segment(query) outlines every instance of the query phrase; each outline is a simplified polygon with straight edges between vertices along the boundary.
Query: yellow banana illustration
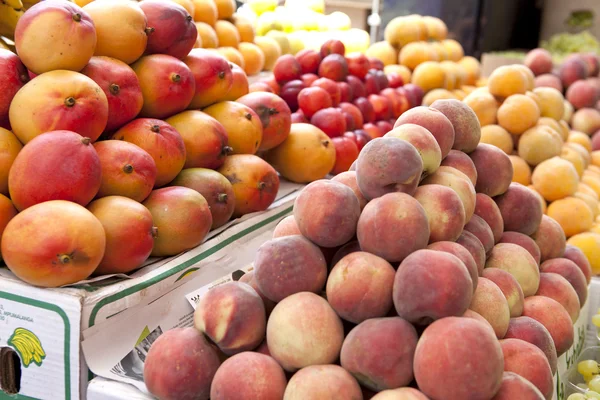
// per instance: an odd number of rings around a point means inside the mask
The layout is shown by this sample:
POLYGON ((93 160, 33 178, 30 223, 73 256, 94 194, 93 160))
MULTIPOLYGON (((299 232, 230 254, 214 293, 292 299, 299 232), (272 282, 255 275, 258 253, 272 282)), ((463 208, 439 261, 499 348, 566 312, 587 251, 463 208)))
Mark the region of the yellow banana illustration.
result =
POLYGON ((31 364, 32 360, 36 365, 41 366, 43 359, 47 356, 38 337, 32 332, 23 328, 16 328, 8 342, 8 343, 15 348, 20 355, 24 366, 27 367, 31 364))

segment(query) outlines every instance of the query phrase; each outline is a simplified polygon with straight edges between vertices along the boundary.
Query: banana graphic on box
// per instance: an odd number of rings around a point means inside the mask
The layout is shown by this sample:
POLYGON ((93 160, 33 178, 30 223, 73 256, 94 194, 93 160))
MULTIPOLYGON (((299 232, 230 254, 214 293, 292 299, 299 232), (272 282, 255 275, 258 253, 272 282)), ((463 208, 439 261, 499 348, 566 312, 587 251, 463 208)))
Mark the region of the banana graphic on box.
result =
POLYGON ((16 328, 9 340, 8 339, 8 344, 12 346, 19 354, 21 358, 24 367, 28 367, 32 362, 41 367, 41 365, 46 356, 45 352, 38 337, 32 332, 24 328, 16 328))

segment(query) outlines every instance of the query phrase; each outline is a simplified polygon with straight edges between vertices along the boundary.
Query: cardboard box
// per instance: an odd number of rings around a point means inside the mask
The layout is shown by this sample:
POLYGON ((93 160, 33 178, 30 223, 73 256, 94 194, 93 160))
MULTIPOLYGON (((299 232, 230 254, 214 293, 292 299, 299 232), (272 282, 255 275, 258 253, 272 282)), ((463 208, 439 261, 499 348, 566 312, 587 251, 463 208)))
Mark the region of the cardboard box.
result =
POLYGON ((483 77, 487 77, 496 69, 501 66, 515 64, 523 64, 523 58, 512 57, 508 57, 495 54, 491 53, 484 53, 481 58, 481 71, 483 77))
MULTIPOLYGON (((252 239, 268 230, 272 230, 279 220, 291 213, 294 199, 302 186, 282 181, 277 200, 268 211, 246 216, 236 221, 225 230, 215 232, 211 238, 196 248, 177 256, 159 260, 130 275, 127 280, 113 278, 56 289, 41 289, 30 286, 17 279, 5 268, 0 269, 0 347, 14 347, 34 345, 26 341, 39 341, 42 351, 29 361, 29 354, 19 354, 22 361, 20 389, 19 394, 9 397, 15 399, 77 399, 85 397, 90 376, 80 347, 82 331, 111 319, 130 308, 141 304, 146 306, 150 299, 155 299, 187 282, 196 275, 204 276, 204 268, 210 265, 209 275, 214 274, 213 280, 226 274, 230 265, 235 266, 248 263, 237 249, 244 243, 257 243, 252 239), (17 328, 25 329, 30 332, 21 331, 17 328)), ((0 399, 6 394, 0 390, 0 399)))

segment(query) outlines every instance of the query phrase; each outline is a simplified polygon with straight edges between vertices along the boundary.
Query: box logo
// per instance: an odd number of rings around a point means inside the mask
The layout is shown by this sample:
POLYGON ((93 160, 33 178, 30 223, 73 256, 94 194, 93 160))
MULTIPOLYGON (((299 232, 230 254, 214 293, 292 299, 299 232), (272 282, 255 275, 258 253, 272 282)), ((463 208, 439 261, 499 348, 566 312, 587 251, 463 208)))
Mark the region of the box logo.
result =
POLYGON ((8 344, 14 348, 18 352, 23 364, 27 368, 33 361, 37 366, 41 366, 46 354, 38 337, 32 332, 24 328, 16 328, 12 335, 8 340, 8 344))

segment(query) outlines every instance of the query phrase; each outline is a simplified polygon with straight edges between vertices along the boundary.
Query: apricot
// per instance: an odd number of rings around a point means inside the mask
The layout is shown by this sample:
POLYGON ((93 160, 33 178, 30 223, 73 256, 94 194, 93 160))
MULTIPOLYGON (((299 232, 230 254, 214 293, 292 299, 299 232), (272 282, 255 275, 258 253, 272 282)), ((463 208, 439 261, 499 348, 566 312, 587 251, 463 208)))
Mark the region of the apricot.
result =
POLYGON ((373 57, 383 62, 384 66, 396 64, 398 61, 398 51, 387 41, 381 41, 372 44, 365 52, 366 57, 373 57))
POLYGON ((227 178, 232 185, 234 193, 235 201, 234 217, 240 217, 246 214, 267 210, 275 199, 279 188, 279 177, 273 167, 265 161, 257 156, 246 154, 239 154, 227 157, 224 163, 218 171, 227 178))
POLYGON ((209 49, 215 49, 219 46, 218 38, 214 29, 211 25, 203 22, 195 22, 198 34, 201 39, 202 44, 202 48, 209 49))
POLYGON ((498 268, 510 273, 519 283, 523 291, 525 297, 532 296, 537 292, 539 284, 539 275, 538 264, 531 254, 524 248, 519 245, 510 243, 498 243, 491 251, 485 264, 486 268, 498 268))
POLYGON ((414 375, 419 388, 424 394, 433 399, 461 400, 471 398, 491 399, 500 388, 504 368, 502 349, 494 334, 483 323, 470 318, 450 317, 436 321, 425 329, 417 345, 414 361, 414 375), (452 354, 443 350, 447 346, 453 349, 452 354), (440 376, 442 380, 444 384, 440 386, 440 376), (451 392, 447 387, 452 387, 451 392))
POLYGON ((214 0, 192 0, 194 5, 194 21, 198 22, 202 22, 207 24, 211 26, 214 26, 218 18, 218 10, 216 4, 214 0))
POLYGON ((255 38, 254 43, 261 48, 265 57, 264 70, 268 71, 272 71, 276 61, 282 54, 281 48, 276 40, 270 37, 263 36, 259 36, 255 38))
POLYGON ((353 238, 356 232, 356 227, 360 213, 360 205, 357 198, 352 190, 341 183, 324 180, 318 180, 305 187, 296 199, 294 205, 294 215, 299 228, 303 235, 318 245, 324 247, 334 247, 343 245, 353 238))
POLYGON ((106 237, 103 226, 95 216, 83 207, 73 202, 61 200, 52 200, 34 205, 19 213, 7 223, 3 233, 0 252, 7 267, 20 279, 32 285, 42 287, 57 287, 75 283, 88 277, 100 263, 105 253, 106 237), (52 230, 47 230, 48 226, 53 226, 52 230))
POLYGON ((527 77, 523 71, 516 67, 516 65, 504 65, 495 69, 489 77, 487 84, 490 93, 495 96, 501 98, 507 98, 512 95, 517 94, 524 94, 528 88, 528 84, 527 77))
POLYGON ((413 380, 413 360, 418 338, 415 328, 407 321, 399 317, 375 318, 361 323, 350 331, 343 344, 341 352, 341 366, 349 372, 364 386, 371 390, 378 391, 400 387, 408 385, 413 380))
POLYGON ((560 303, 550 298, 542 296, 532 296, 525 299, 523 316, 529 317, 541 323, 549 332, 553 340, 556 349, 557 357, 566 352, 572 345, 574 340, 574 332, 571 319, 568 313, 560 303))
POLYGON ((209 337, 225 354, 232 355, 256 348, 263 340, 265 336, 266 326, 265 308, 260 297, 249 284, 238 282, 229 282, 214 287, 202 295, 198 303, 194 315, 194 326, 209 337))
POLYGON ((416 250, 426 248, 429 238, 429 227, 425 211, 418 201, 405 193, 389 193, 368 203, 360 216, 357 228, 357 236, 362 250, 379 256, 390 262, 402 261, 406 256, 416 250), (395 212, 399 207, 407 212, 401 215, 395 212), (380 229, 380 224, 385 220, 386 230, 380 229))
POLYGON ((233 214, 235 206, 235 198, 232 185, 224 176, 214 170, 202 168, 189 168, 181 171, 171 183, 174 186, 182 186, 195 190, 205 198, 209 206, 212 217, 212 224, 211 229, 216 229, 227 223, 233 214))
MULTIPOLYGON (((244 58, 242 54, 238 49, 234 47, 229 46, 227 47, 220 47, 216 49, 216 53, 222 56, 229 62, 238 66, 243 69, 245 68, 244 58)), ((215 50, 210 50, 213 51, 215 50)))
POLYGON ((300 400, 312 398, 335 398, 339 396, 345 399, 352 400, 359 400, 363 398, 360 387, 355 378, 345 369, 337 365, 312 365, 303 368, 292 376, 285 390, 283 400, 300 400))
POLYGON ((313 293, 307 292, 302 292, 291 295, 278 303, 271 314, 267 324, 267 339, 268 347, 272 355, 285 370, 292 372, 307 366, 333 363, 338 358, 344 338, 343 327, 339 318, 325 299, 313 293))
POLYGON ((194 190, 188 188, 175 186, 154 190, 142 204, 151 211, 154 224, 158 230, 151 255, 157 257, 173 256, 197 246, 204 240, 212 225, 212 218, 208 204, 205 198, 194 190))
POLYGON ((531 185, 531 177, 532 173, 531 168, 527 163, 527 162, 520 157, 516 155, 509 155, 509 158, 513 167, 513 172, 512 181, 524 185, 531 185))
POLYGON ((109 0, 105 1, 94 1, 86 5, 83 9, 91 18, 95 27, 97 40, 94 55, 111 57, 122 61, 127 64, 131 64, 141 57, 146 49, 149 33, 146 16, 140 6, 134 2, 125 2, 118 0, 109 0))
POLYGON ((194 397, 200 400, 209 400, 211 389, 211 383, 221 363, 217 352, 201 332, 192 327, 170 329, 158 337, 149 350, 144 365, 144 381, 150 393, 161 398, 171 400, 194 397), (180 355, 174 358, 173 354, 180 355))
POLYGON ((532 177, 532 183, 536 190, 548 201, 552 201, 559 200, 572 195, 578 190, 579 178, 576 169, 570 162, 558 157, 554 157, 540 163, 534 170, 532 177))
POLYGON ((445 89, 433 89, 426 93, 422 101, 422 106, 431 106, 435 101, 440 100, 458 100, 457 96, 451 92, 445 89))
POLYGON ((195 84, 195 90, 194 95, 189 107, 193 109, 204 108, 220 101, 224 100, 233 85, 233 75, 232 70, 227 60, 222 56, 203 49, 193 49, 183 61, 189 68, 194 76, 195 84))
POLYGON ((335 163, 335 149, 330 139, 323 131, 309 124, 292 124, 289 135, 284 142, 267 153, 266 158, 283 177, 294 182, 303 183, 311 182, 325 177, 331 170, 335 163))
POLYGON ((567 142, 570 143, 577 143, 583 146, 588 152, 592 152, 592 143, 590 138, 587 134, 580 132, 575 131, 571 131, 568 137, 567 142))
POLYGON ((547 126, 536 126, 523 133, 519 139, 518 146, 518 155, 526 161, 529 165, 535 166, 546 160, 561 154, 563 143, 559 133, 547 126))
POLYGON ((254 75, 258 73, 263 70, 265 61, 263 52, 256 44, 244 42, 240 43, 238 48, 242 55, 244 59, 244 71, 249 75, 254 75))
MULTIPOLYGON (((490 93, 473 93, 466 96, 463 100, 475 113, 479 121, 482 128, 487 125, 491 125, 497 123, 497 116, 499 105, 495 98, 490 93)), ((483 134, 483 128, 482 130, 482 136, 483 134)))
POLYGON ((254 352, 242 352, 231 357, 224 361, 212 380, 210 398, 214 400, 223 400, 237 396, 240 392, 249 397, 265 399, 276 398, 283 398, 287 382, 283 369, 279 365, 272 357, 254 352), (263 384, 257 384, 257 382, 263 382, 263 384))
POLYGON ((572 148, 565 146, 562 147, 560 158, 565 160, 572 164, 576 171, 579 178, 581 178, 583 174, 586 167, 585 162, 581 154, 572 148))
MULTIPOLYGON (((461 316, 469 307, 473 294, 473 284, 469 272, 460 259, 449 253, 432 250, 418 250, 405 258, 399 266, 394 280, 393 297, 395 308, 399 316, 412 323, 420 325, 424 325, 439 319, 452 316, 461 316), (418 295, 428 289, 429 296, 418 295)), ((478 289, 481 283, 479 279, 478 289)))
POLYGON ((554 384, 551 369, 544 353, 539 348, 532 344, 519 339, 505 339, 500 342, 504 356, 504 370, 508 372, 513 372, 524 378, 530 382, 543 394, 544 398, 551 399, 554 392, 554 384))
POLYGON ((587 232, 575 235, 567 240, 567 245, 570 245, 579 248, 586 257, 590 264, 593 274, 597 274, 600 269, 600 234, 591 232, 587 232))
POLYGON ((434 61, 427 61, 418 65, 413 72, 411 78, 411 83, 417 85, 423 89, 426 93, 434 89, 441 88, 446 85, 447 76, 440 64, 434 61))
POLYGON ((483 273, 483 278, 485 278, 497 285, 505 297, 508 304, 511 318, 521 316, 523 309, 524 295, 521 287, 517 280, 509 273, 503 270, 496 268, 486 268, 483 273))
POLYGON ((591 282, 592 271, 590 262, 584 253, 581 249, 570 244, 566 246, 563 257, 572 261, 576 264, 583 273, 586 278, 587 283, 591 282))
POLYGON ((412 42, 401 48, 399 54, 399 63, 407 67, 411 70, 413 70, 420 64, 427 61, 436 61, 437 58, 432 48, 429 47, 428 43, 424 42, 412 42))
POLYGON ((464 54, 463 48, 459 42, 453 39, 446 39, 441 41, 441 43, 446 50, 447 51, 449 60, 456 62, 463 58, 464 54))
POLYGON ((147 152, 153 159, 156 165, 157 172, 154 186, 159 187, 163 186, 172 181, 182 169, 186 160, 186 149, 185 144, 180 134, 170 125, 164 121, 153 119, 142 118, 132 121, 117 131, 110 139, 122 140, 136 145, 147 152))
POLYGON ((240 103, 228 101, 224 101, 213 105, 203 110, 207 114, 214 118, 222 124, 228 136, 228 143, 232 150, 232 154, 255 154, 259 148, 262 140, 263 128, 260 118, 250 107, 240 103))
POLYGON ((536 295, 552 298, 561 304, 569 314, 573 323, 577 321, 580 311, 580 303, 576 292, 568 281, 562 276, 556 273, 541 272, 540 277, 540 285, 536 295))
POLYGON ((474 186, 476 185, 478 176, 477 170, 473 161, 467 154, 461 151, 455 150, 450 150, 447 156, 442 160, 441 166, 451 167, 465 174, 474 186))
POLYGON ((540 116, 540 111, 535 101, 528 97, 522 94, 514 94, 507 98, 498 109, 498 124, 507 130, 511 134, 519 135, 536 125, 540 116))
POLYGON ((566 237, 570 237, 588 230, 593 226, 593 215, 592 211, 587 205, 584 200, 574 197, 567 197, 549 204, 547 212, 548 216, 555 220, 559 223, 565 233, 566 237))

